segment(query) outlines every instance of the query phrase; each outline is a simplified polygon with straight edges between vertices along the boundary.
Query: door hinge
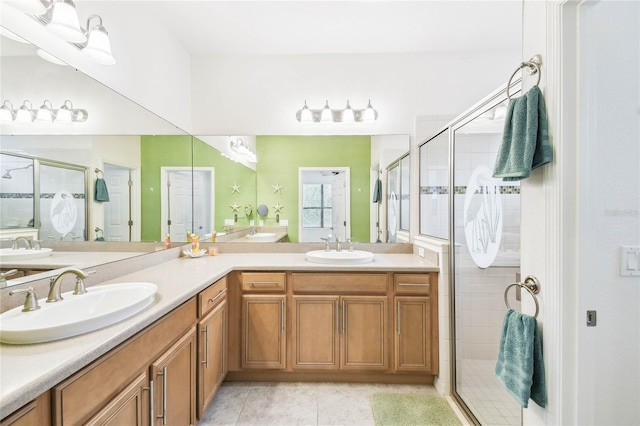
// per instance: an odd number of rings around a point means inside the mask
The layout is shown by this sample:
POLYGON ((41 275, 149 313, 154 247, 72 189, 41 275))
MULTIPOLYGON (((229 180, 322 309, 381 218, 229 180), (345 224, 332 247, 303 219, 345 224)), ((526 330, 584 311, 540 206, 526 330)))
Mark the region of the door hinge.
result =
POLYGON ((132 180, 128 180, 127 184, 128 184, 129 187, 132 187, 133 186, 133 182, 132 180))
POLYGON ((587 310, 586 324, 589 328, 590 327, 596 326, 597 318, 597 314, 595 310, 587 310))
POLYGON ((131 220, 128 221, 128 226, 133 226, 133 221, 131 220))

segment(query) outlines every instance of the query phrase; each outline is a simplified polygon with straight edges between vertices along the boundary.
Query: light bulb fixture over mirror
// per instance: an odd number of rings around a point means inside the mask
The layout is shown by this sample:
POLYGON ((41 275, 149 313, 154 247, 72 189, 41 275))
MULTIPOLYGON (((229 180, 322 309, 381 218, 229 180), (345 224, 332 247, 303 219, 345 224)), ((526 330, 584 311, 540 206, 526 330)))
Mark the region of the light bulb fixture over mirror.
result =
POLYGON ((112 65, 117 62, 112 54, 109 36, 100 16, 94 14, 89 16, 86 23, 86 28, 81 27, 75 4, 72 0, 10 0, 6 3, 27 14, 46 28, 51 34, 60 39, 70 43, 82 51, 83 56, 94 62, 105 65, 112 65), (39 5, 43 8, 34 7, 39 5))
POLYGON ((5 122, 12 122, 22 124, 28 124, 32 123, 41 124, 69 124, 85 122, 88 118, 88 112, 83 109, 75 109, 71 101, 67 99, 58 109, 54 109, 51 101, 45 100, 39 108, 34 109, 31 101, 25 100, 18 109, 14 109, 12 104, 9 100, 5 100, 0 108, 0 121, 5 122))
POLYGON ((230 147, 231 151, 235 154, 241 159, 254 163, 257 162, 257 158, 256 154, 255 149, 246 142, 241 138, 238 138, 235 140, 230 140, 230 147))
POLYGON ((346 124, 353 123, 369 122, 370 123, 375 122, 378 118, 378 112, 372 107, 370 99, 365 108, 361 109, 352 108, 348 99, 344 109, 333 109, 329 106, 328 99, 325 103, 324 107, 320 109, 310 109, 305 100, 302 108, 296 112, 296 121, 304 124, 309 123, 342 123, 346 124))

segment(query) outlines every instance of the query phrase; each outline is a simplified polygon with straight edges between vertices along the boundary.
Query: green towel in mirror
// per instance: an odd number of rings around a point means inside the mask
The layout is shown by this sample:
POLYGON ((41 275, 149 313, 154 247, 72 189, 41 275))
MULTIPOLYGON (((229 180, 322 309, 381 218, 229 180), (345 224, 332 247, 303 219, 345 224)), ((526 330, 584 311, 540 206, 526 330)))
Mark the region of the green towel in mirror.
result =
POLYGON ((95 190, 94 197, 95 201, 102 202, 109 202, 109 196, 105 180, 102 178, 97 178, 95 184, 95 190))
POLYGON ((492 177, 501 178, 505 181, 516 181, 529 177, 531 170, 552 161, 553 155, 548 136, 548 124, 544 99, 539 88, 535 86, 519 98, 512 98, 509 103, 506 115, 502 143, 499 149, 492 177))

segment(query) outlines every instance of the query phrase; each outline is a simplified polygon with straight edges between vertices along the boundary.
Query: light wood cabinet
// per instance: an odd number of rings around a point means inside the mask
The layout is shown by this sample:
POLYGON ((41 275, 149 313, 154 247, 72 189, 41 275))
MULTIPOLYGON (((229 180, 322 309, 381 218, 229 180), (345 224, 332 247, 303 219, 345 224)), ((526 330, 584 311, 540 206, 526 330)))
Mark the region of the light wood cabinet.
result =
POLYGON ((431 371, 431 326, 430 299, 426 297, 395 297, 394 325, 395 371, 431 371))
POLYGON ((257 369, 284 369, 286 365, 286 332, 285 327, 286 295, 255 295, 242 295, 242 368, 257 369))
POLYGON ((340 344, 339 335, 339 296, 293 296, 292 333, 294 354, 293 358, 293 369, 339 369, 339 352, 340 344))
POLYGON ((388 368, 388 333, 387 296, 342 296, 341 300, 342 308, 341 369, 362 370, 384 370, 388 368))
POLYGON ((195 389, 196 379, 196 341, 195 328, 193 328, 153 363, 150 368, 151 377, 155 385, 153 398, 154 414, 153 425, 196 425, 196 393, 195 389))
POLYGON ((226 298, 221 298, 215 309, 198 323, 199 346, 198 379, 198 417, 201 418, 206 408, 213 399, 216 393, 227 373, 227 334, 228 320, 227 303, 226 298))
POLYGON ((87 422, 85 426, 140 426, 149 424, 149 411, 147 410, 150 387, 148 377, 145 371, 136 377, 133 381, 106 406, 87 422))
POLYGON ((394 371, 401 372, 412 372, 438 374, 438 325, 437 302, 437 274, 394 274, 394 304, 393 308, 394 358, 394 371))
MULTIPOLYGON (((185 411, 183 399, 187 398, 192 406, 188 411, 195 413, 195 361, 196 352, 195 341, 195 327, 197 315, 197 301, 192 298, 140 333, 54 387, 52 391, 53 423, 58 426, 81 424, 94 420, 111 418, 116 413, 122 424, 137 424, 138 418, 134 413, 142 409, 142 424, 149 424, 149 412, 162 413, 162 391, 166 397, 169 416, 185 411), (159 387, 156 375, 160 371, 167 371, 165 388, 162 375, 159 387), (153 408, 150 404, 151 379, 154 387, 153 408), (182 387, 188 381, 193 390, 173 390, 182 387), (150 383, 138 383, 141 375, 150 383)), ((189 420, 166 424, 195 424, 195 414, 189 420)))
POLYGON ((387 370, 389 364, 387 275, 381 274, 356 273, 352 274, 293 273, 292 353, 294 357, 292 368, 296 370, 309 369, 334 370, 364 370, 368 371, 387 370))
POLYGON ((31 426, 35 425, 42 426, 51 426, 51 400, 50 393, 49 390, 5 418, 0 422, 0 426, 31 426))

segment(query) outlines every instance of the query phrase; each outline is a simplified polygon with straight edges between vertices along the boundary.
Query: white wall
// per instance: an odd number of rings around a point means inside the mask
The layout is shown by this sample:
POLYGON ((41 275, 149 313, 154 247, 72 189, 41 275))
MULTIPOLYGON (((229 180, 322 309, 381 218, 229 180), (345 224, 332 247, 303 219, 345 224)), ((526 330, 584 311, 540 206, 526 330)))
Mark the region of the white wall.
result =
MULTIPOLYGON (((542 281, 541 301, 544 351, 549 404, 545 410, 532 404, 524 413, 524 424, 628 425, 640 423, 640 358, 640 279, 619 276, 621 245, 640 245, 640 143, 640 127, 637 110, 640 100, 640 33, 640 3, 620 1, 580 2, 528 1, 524 3, 523 60, 540 53, 543 58, 543 91, 546 99, 555 159, 544 173, 537 174, 523 192, 523 201, 534 193, 542 195, 537 205, 523 205, 523 210, 539 216, 537 232, 544 247, 529 261, 524 250, 531 242, 523 240, 523 273, 535 272, 542 281), (596 327, 586 327, 586 309, 598 310, 596 327)), ((528 222, 523 214, 523 229, 528 222)))
POLYGON ((507 80, 514 64, 519 62, 519 52, 488 51, 462 54, 430 53, 333 55, 198 56, 192 58, 192 96, 193 126, 197 134, 372 134, 413 134, 416 115, 457 115, 507 80), (370 98, 379 115, 377 122, 369 125, 362 123, 351 126, 325 125, 302 125, 295 120, 295 114, 306 100, 310 108, 321 108, 327 99, 331 107, 342 108, 348 99, 353 108, 364 108, 370 98))

